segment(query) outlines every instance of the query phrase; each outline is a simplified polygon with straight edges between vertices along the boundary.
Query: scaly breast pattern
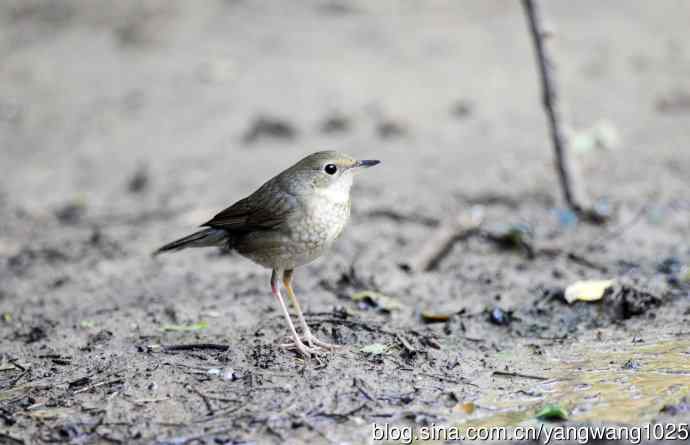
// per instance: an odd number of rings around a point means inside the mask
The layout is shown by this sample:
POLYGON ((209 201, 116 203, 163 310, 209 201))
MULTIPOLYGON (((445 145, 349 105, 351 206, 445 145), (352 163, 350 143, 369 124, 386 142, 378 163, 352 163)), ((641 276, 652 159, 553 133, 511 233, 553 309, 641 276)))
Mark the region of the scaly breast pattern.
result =
POLYGON ((346 225, 350 212, 350 200, 338 202, 323 196, 314 196, 306 202, 294 203, 301 206, 300 211, 293 214, 293 218, 276 230, 262 231, 256 231, 246 235, 236 247, 238 252, 264 267, 281 270, 288 270, 308 263, 320 257, 340 235, 346 225))
POLYGON ((321 255, 341 234, 348 220, 350 212, 350 202, 337 203, 321 198, 315 198, 314 202, 307 207, 306 216, 302 223, 292 230, 288 249, 299 265, 309 262, 321 255))

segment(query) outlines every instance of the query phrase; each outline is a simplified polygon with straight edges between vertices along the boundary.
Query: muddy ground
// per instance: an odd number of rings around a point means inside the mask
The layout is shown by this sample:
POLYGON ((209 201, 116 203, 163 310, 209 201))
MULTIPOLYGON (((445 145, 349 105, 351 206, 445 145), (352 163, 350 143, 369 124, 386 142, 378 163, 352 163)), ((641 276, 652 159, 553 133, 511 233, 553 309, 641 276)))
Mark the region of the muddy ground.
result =
POLYGON ((518 1, 413 2, 269 1, 6 1, 0 5, 0 422, 0 443, 369 443, 373 424, 535 425, 534 414, 551 402, 568 410, 570 424, 677 422, 690 420, 686 397, 689 391, 690 238, 690 84, 689 3, 681 1, 547 2, 562 100, 588 191, 612 212, 611 222, 601 227, 575 220, 561 205, 542 111, 532 49, 518 1), (309 363, 276 347, 288 334, 268 288, 269 273, 239 257, 210 248, 151 259, 151 250, 184 234, 307 153, 327 148, 384 161, 355 184, 352 221, 332 253, 296 273, 296 289, 317 335, 344 347, 309 363), (411 274, 400 268, 425 244, 440 222, 473 208, 484 212, 482 230, 457 242, 433 271, 411 274), (597 303, 564 303, 563 288, 579 279, 618 279, 618 287, 597 303), (377 290, 399 304, 391 310, 352 300, 354 292, 377 290), (495 240, 507 227, 526 229, 530 250, 495 240), (362 352, 363 346, 384 345, 377 353, 362 352), (440 322, 426 323, 422 314, 439 316, 440 322))

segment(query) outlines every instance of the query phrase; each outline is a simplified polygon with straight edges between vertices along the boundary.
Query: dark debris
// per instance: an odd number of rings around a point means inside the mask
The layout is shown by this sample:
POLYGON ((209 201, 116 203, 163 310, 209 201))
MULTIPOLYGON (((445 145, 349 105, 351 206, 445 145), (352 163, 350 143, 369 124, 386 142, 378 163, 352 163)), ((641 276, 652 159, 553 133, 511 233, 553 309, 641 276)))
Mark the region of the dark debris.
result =
POLYGON ((291 140, 296 138, 298 133, 295 127, 288 120, 276 117, 260 115, 254 118, 254 119, 242 137, 243 143, 250 144, 256 142, 261 139, 266 138, 281 140, 291 140))

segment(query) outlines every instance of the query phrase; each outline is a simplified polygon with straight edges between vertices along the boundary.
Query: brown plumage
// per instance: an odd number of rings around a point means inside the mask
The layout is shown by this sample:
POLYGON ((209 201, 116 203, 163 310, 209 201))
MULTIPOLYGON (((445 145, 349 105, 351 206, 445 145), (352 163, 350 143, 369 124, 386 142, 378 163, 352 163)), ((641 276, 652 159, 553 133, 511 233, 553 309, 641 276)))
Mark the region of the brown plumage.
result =
POLYGON ((191 247, 224 246, 234 250, 257 263, 272 270, 271 282, 273 294, 280 303, 292 334, 294 342, 289 344, 305 356, 315 352, 315 346, 332 347, 314 337, 304 320, 299 304, 292 290, 291 281, 295 268, 308 263, 322 255, 341 233, 348 219, 350 211, 350 191, 355 171, 375 165, 380 161, 358 161, 344 154, 333 151, 323 151, 306 157, 268 181, 252 194, 222 211, 202 225, 204 229, 161 247, 154 254, 191 247), (297 334, 280 294, 279 278, 281 274, 288 293, 297 310, 307 346, 297 334))

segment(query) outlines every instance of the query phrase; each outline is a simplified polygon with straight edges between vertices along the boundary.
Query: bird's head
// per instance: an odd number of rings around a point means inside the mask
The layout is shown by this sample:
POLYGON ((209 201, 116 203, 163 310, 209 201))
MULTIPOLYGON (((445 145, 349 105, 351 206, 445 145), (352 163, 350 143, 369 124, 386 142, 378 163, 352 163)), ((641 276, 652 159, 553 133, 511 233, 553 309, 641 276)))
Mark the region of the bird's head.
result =
POLYGON ((377 165, 381 162, 377 160, 357 160, 348 155, 335 151, 320 151, 312 154, 304 158, 285 172, 289 174, 293 186, 310 189, 314 192, 324 195, 336 201, 348 201, 354 175, 363 169, 377 165))

